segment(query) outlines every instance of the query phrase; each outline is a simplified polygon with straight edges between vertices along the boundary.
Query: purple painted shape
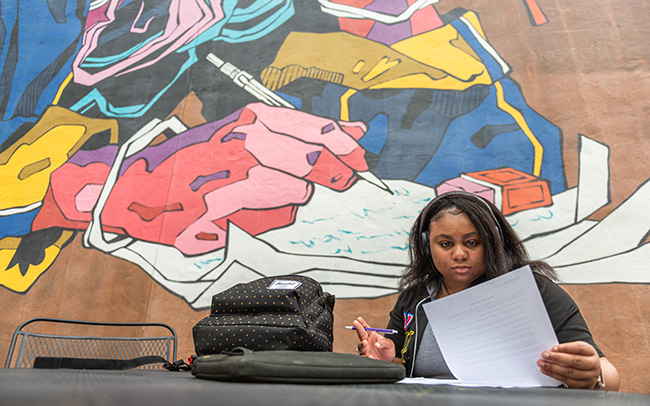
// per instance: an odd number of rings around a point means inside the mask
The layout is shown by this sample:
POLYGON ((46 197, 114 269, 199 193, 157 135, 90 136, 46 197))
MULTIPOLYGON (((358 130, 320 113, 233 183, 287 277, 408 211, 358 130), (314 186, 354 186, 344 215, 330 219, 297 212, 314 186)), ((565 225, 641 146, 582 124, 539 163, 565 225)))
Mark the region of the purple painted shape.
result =
POLYGON ((411 26, 409 20, 401 23, 392 25, 387 25, 380 23, 375 23, 367 36, 368 39, 387 45, 391 45, 412 36, 411 26))
POLYGON ((158 145, 147 147, 142 151, 126 159, 121 168, 120 175, 122 175, 129 167, 134 162, 139 159, 145 159, 148 171, 152 173, 155 168, 172 155, 179 150, 188 146, 208 141, 217 130, 226 125, 237 120, 243 108, 234 113, 218 121, 201 125, 184 132, 158 145))
POLYGON ((335 128, 334 124, 333 123, 329 123, 329 124, 322 128, 321 133, 321 134, 325 134, 330 132, 334 130, 335 128))
POLYGON ((228 142, 234 139, 241 140, 245 140, 246 138, 246 134, 244 133, 232 132, 223 137, 224 138, 220 141, 223 143, 228 142))
POLYGON ((223 179, 227 179, 230 175, 230 170, 224 170, 211 175, 203 176, 198 176, 194 181, 190 183, 190 187, 193 191, 197 191, 202 185, 212 180, 223 179))
POLYGON ((308 154, 307 153, 307 157, 308 163, 312 166, 314 166, 318 159, 321 153, 320 151, 315 151, 308 154))
POLYGON ((114 161, 118 151, 118 146, 114 145, 110 145, 94 150, 78 150, 73 156, 69 158, 68 162, 83 167, 91 163, 97 162, 106 164, 107 166, 111 166, 114 161))
POLYGON ((376 0, 370 4, 363 9, 379 12, 392 15, 398 15, 408 8, 408 4, 406 0, 376 0))
MULTIPOLYGON (((410 37, 412 33, 410 22, 407 21, 392 25, 387 25, 382 23, 376 22, 367 36, 367 38, 383 44, 390 45, 402 40, 410 37)), ((408 3, 404 0, 377 0, 364 8, 368 10, 379 12, 395 16, 399 15, 408 8, 408 3)))

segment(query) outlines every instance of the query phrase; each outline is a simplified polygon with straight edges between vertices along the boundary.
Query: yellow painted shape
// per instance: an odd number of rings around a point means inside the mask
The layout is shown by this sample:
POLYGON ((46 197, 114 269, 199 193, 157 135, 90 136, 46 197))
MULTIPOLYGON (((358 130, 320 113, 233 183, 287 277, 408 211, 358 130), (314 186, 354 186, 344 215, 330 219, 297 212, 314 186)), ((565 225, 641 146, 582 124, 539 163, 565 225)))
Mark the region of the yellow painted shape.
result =
POLYGON ((85 127, 77 125, 63 125, 53 128, 32 144, 23 144, 17 148, 9 161, 0 167, 0 183, 5 191, 0 197, 0 209, 28 206, 43 199, 48 188, 51 173, 68 160, 68 154, 73 148, 86 131, 85 127), (21 173, 31 165, 37 166, 40 170, 30 172, 26 178, 21 179, 21 173), (43 162, 49 162, 44 166, 38 164, 43 162))
POLYGON ((349 107, 348 103, 350 98, 357 92, 355 89, 349 89, 341 96, 340 101, 341 111, 340 115, 340 119, 344 121, 350 121, 349 114, 349 107))
POLYGON ((71 72, 62 83, 59 87, 59 88, 52 103, 54 105, 58 104, 59 101, 62 94, 64 90, 71 81, 73 79, 73 75, 71 72))
MULTIPOLYGON (((478 55, 450 23, 439 28, 403 40, 389 47, 368 39, 343 32, 322 34, 295 32, 289 34, 279 50, 273 63, 261 72, 262 84, 271 90, 276 90, 302 77, 327 81, 358 90, 369 89, 401 89, 406 88, 464 90, 477 84, 490 85, 494 82, 478 55)), ((484 33, 475 12, 467 12, 463 16, 485 40, 484 33)))
POLYGON ((93 135, 107 130, 111 133, 110 143, 117 143, 118 137, 117 121, 112 119, 91 119, 61 107, 50 106, 35 125, 20 139, 0 153, 0 184, 2 188, 0 195, 0 210, 11 208, 24 207, 41 201, 44 197, 48 187, 51 173, 68 160, 93 135))
POLYGON ((536 137, 528 125, 524 117, 519 110, 512 106, 505 100, 503 88, 500 82, 495 82, 495 86, 497 99, 497 106, 502 110, 512 116, 532 144, 534 151, 533 175, 540 177, 541 171, 544 149, 542 145, 536 137))
POLYGON ((356 65, 353 67, 352 72, 356 74, 358 74, 361 70, 365 64, 365 61, 361 60, 359 61, 358 61, 356 65))
MULTIPOLYGON (((118 140, 118 130, 117 121, 113 119, 91 119, 64 108, 56 106, 51 106, 45 112, 34 126, 18 141, 0 153, 0 165, 6 164, 18 148, 24 144, 31 144, 44 137, 47 132, 53 128, 60 125, 75 125, 84 126, 87 130, 83 138, 79 139, 72 150, 67 153, 70 158, 85 142, 89 137, 102 131, 109 130, 111 134, 109 143, 116 144, 118 140)), ((50 140, 51 143, 56 143, 56 140, 50 140)))
POLYGON ((382 74, 395 67, 400 64, 401 61, 398 59, 391 60, 391 57, 384 57, 378 61, 371 69, 367 74, 362 77, 362 80, 365 82, 371 81, 375 79, 382 74))
POLYGON ((465 89, 470 85, 479 84, 490 85, 492 81, 487 69, 482 62, 479 57, 453 26, 449 24, 439 28, 401 41, 392 45, 393 49, 408 56, 417 61, 444 71, 454 79, 465 85, 465 89))
POLYGON ((17 249, 3 248, 8 244, 4 244, 4 240, 11 238, 13 243, 14 237, 8 237, 0 241, 0 272, 0 286, 4 286, 9 289, 15 292, 22 293, 26 291, 31 287, 41 274, 45 272, 54 262, 58 256, 63 245, 72 238, 75 232, 65 229, 59 239, 53 244, 45 249, 45 255, 42 263, 30 265, 24 276, 21 272, 18 265, 14 265, 11 269, 7 269, 17 249))
POLYGON ((276 90, 302 77, 327 81, 359 90, 381 85, 394 79, 415 74, 422 74, 429 77, 426 87, 435 88, 438 80, 444 78, 447 74, 433 67, 425 65, 380 43, 344 32, 321 34, 294 32, 287 36, 273 63, 262 71, 261 76, 263 85, 271 90, 276 90))

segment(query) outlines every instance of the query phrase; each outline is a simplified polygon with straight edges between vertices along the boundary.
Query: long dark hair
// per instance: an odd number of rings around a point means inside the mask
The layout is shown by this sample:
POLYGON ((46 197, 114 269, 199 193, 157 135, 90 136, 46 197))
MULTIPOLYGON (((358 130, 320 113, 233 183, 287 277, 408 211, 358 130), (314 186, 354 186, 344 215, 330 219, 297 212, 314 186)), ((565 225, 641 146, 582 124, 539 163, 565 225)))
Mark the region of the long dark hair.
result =
POLYGON ((556 271, 544 261, 531 261, 521 240, 502 214, 495 205, 483 198, 466 192, 458 192, 454 191, 442 194, 432 200, 422 211, 411 228, 409 239, 409 255, 410 261, 400 282, 400 290, 413 289, 423 294, 426 290, 427 286, 431 286, 436 292, 442 280, 442 276, 433 264, 429 246, 429 227, 431 222, 435 221, 447 213, 459 214, 465 212, 476 228, 484 247, 485 273, 475 280, 472 285, 476 285, 526 265, 530 265, 537 279, 543 276, 557 281, 556 271))

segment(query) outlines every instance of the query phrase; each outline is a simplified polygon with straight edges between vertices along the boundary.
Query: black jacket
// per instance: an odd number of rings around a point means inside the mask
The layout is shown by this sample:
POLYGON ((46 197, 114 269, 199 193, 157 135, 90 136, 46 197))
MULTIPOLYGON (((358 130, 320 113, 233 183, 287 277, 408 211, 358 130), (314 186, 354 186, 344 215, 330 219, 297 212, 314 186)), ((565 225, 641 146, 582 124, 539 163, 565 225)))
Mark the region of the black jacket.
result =
MULTIPOLYGON (((415 289, 407 289, 398 296, 396 304, 390 314, 388 328, 397 330, 399 332, 388 337, 395 343, 397 357, 401 357, 406 369, 406 376, 412 376, 415 356, 418 344, 421 340, 427 321, 422 304, 431 301, 430 295, 418 295, 414 294, 415 289)), ((559 343, 581 340, 591 344, 602 358, 602 353, 596 345, 590 332, 577 306, 571 297, 559 286, 547 278, 539 276, 536 278, 539 290, 559 343)))

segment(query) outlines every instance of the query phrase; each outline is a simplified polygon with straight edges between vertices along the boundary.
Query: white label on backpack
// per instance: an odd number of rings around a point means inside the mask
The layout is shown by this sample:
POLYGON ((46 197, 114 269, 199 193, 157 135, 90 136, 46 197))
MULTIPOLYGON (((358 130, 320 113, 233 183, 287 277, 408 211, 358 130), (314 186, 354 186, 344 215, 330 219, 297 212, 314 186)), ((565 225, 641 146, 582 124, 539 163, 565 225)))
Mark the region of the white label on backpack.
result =
POLYGON ((302 283, 297 281, 289 280, 274 280, 268 287, 269 290, 282 289, 289 289, 294 290, 298 288, 302 283))

